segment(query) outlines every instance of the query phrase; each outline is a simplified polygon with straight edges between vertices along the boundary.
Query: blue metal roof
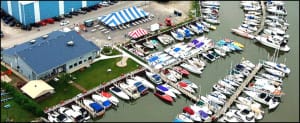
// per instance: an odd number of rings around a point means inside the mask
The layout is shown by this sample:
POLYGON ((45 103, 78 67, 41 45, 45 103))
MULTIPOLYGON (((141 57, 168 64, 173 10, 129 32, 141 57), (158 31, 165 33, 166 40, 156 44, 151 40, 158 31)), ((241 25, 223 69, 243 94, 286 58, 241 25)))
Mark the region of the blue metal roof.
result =
POLYGON ((24 43, 3 51, 3 54, 10 55, 16 55, 18 56, 26 62, 35 72, 35 73, 39 74, 44 72, 55 67, 57 67, 64 64, 68 61, 73 59, 84 55, 87 53, 94 51, 101 50, 94 44, 86 40, 82 37, 75 31, 65 32, 58 31, 54 31, 54 32, 48 34, 48 38, 44 39, 40 37, 36 39, 35 38, 36 42, 32 45, 29 41, 24 43), (69 41, 73 41, 75 45, 71 46, 68 46, 67 43, 69 41))

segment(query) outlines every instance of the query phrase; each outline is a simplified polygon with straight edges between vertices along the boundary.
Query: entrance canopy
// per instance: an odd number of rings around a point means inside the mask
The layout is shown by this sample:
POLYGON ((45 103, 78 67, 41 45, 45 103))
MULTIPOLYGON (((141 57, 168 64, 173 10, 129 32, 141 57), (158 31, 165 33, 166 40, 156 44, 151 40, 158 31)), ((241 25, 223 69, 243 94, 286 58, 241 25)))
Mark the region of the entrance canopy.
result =
POLYGON ((148 31, 144 29, 140 28, 137 29, 128 33, 128 37, 129 36, 134 39, 141 37, 148 34, 148 31))

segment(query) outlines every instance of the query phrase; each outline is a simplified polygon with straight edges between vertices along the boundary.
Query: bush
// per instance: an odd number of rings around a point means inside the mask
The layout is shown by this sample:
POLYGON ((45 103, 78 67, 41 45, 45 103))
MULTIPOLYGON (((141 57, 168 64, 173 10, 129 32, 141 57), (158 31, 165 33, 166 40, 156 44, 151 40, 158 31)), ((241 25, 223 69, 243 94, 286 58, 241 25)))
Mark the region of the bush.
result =
POLYGON ((23 108, 26 110, 27 110, 37 116, 43 116, 44 114, 43 110, 42 109, 37 103, 20 92, 21 91, 16 90, 16 88, 9 84, 5 82, 2 82, 1 80, 1 87, 5 89, 6 91, 11 93, 16 103, 17 103, 23 108))
POLYGON ((112 49, 111 47, 103 47, 102 52, 105 53, 110 53, 112 49))

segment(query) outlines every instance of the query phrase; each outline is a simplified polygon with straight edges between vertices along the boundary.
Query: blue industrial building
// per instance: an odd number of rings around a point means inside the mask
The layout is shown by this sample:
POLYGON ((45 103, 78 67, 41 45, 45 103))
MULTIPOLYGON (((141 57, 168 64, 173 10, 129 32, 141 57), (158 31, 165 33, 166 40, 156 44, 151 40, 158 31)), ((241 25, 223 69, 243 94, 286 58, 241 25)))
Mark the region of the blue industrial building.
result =
POLYGON ((3 61, 21 74, 25 77, 30 80, 34 80, 41 79, 46 80, 62 72, 70 73, 79 69, 83 67, 88 66, 92 63, 95 58, 99 56, 100 52, 100 48, 91 42, 86 40, 75 31, 64 32, 60 31, 55 31, 46 35, 27 42, 21 44, 5 50, 1 53, 3 61))
POLYGON ((28 25, 32 23, 39 22, 42 20, 71 12, 75 10, 77 10, 83 7, 89 7, 97 4, 101 2, 100 0, 96 1, 7 1, 3 0, 5 1, 1 1, 1 7, 4 11, 12 16, 17 20, 23 24, 28 25))

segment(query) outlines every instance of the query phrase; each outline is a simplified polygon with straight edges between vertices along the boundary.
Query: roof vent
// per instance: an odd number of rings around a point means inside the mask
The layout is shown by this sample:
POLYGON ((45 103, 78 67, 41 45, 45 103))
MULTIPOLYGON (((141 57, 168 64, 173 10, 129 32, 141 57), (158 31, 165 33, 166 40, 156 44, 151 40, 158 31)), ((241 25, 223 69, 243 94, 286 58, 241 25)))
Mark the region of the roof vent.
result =
POLYGON ((49 36, 48 35, 44 35, 43 37, 42 35, 43 39, 45 39, 49 36))
POLYGON ((74 42, 72 41, 68 41, 67 44, 69 46, 73 46, 74 44, 74 42))
POLYGON ((33 44, 37 41, 35 40, 31 40, 30 43, 33 44))

